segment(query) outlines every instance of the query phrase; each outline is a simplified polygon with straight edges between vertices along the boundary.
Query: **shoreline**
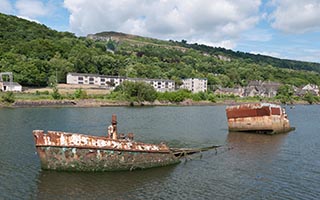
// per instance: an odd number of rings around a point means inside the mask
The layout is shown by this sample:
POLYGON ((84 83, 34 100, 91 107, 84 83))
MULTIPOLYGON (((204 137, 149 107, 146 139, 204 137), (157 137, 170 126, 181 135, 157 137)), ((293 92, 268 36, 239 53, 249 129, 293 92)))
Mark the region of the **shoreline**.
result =
MULTIPOLYGON (((227 105, 231 105, 249 103, 257 103, 260 101, 244 102, 239 102, 232 100, 226 100, 222 102, 199 101, 195 101, 188 99, 184 101, 176 103, 168 102, 161 102, 156 100, 155 102, 139 102, 117 101, 110 101, 91 99, 83 99, 81 100, 18 100, 11 104, 0 104, 0 108, 17 108, 40 107, 116 107, 120 106, 129 107, 155 106, 208 106, 227 105)), ((306 102, 298 102, 293 102, 293 104, 285 104, 288 105, 311 105, 306 102)), ((269 101, 269 103, 279 104, 279 102, 275 102, 269 101)), ((318 103, 313 105, 319 105, 318 103)))

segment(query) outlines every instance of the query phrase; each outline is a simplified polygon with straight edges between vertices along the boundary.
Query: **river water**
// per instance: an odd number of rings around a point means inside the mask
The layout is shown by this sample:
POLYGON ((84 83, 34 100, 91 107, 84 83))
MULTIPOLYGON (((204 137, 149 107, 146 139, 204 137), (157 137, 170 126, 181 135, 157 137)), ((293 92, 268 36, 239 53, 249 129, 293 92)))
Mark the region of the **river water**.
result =
POLYGON ((92 108, 34 108, 0 109, 0 199, 134 199, 307 199, 320 199, 320 106, 310 106, 298 105, 294 109, 286 108, 292 126, 296 127, 296 130, 287 134, 267 135, 228 132, 224 106, 164 107, 114 107, 92 108), (125 133, 134 132, 136 141, 159 143, 163 141, 172 147, 202 147, 214 145, 224 145, 216 151, 210 151, 185 159, 179 165, 129 172, 79 173, 42 171, 35 150, 32 134, 32 130, 36 129, 51 130, 58 130, 96 135, 105 135, 113 113, 118 115, 118 130, 125 133))

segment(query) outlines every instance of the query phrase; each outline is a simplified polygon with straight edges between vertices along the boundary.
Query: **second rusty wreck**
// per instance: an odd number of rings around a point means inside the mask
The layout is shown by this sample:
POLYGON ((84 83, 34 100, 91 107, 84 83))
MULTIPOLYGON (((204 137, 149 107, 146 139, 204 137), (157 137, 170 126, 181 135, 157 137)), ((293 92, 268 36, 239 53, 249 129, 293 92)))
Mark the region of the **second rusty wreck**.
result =
POLYGON ((288 132, 294 129, 290 125, 287 115, 284 109, 279 105, 272 104, 268 103, 247 103, 249 104, 244 104, 229 106, 227 106, 226 111, 227 118, 229 131, 242 132, 253 132, 271 134, 288 132))
POLYGON ((57 131, 49 131, 46 133, 42 130, 34 130, 33 133, 36 147, 40 160, 42 169, 49 170, 74 171, 111 171, 128 170, 141 169, 164 166, 179 163, 181 158, 187 155, 207 150, 212 148, 216 148, 217 146, 199 149, 170 148, 165 144, 149 144, 133 141, 133 135, 131 132, 126 136, 117 133, 117 122, 116 115, 112 115, 112 124, 108 128, 108 133, 107 137, 99 136, 94 136, 75 133, 69 133, 57 131))

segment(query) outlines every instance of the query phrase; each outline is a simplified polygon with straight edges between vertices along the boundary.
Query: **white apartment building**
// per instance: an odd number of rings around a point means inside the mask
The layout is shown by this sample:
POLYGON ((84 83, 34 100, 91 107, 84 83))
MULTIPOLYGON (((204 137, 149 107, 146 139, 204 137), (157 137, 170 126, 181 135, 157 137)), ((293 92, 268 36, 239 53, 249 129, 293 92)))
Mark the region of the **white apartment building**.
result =
POLYGON ((189 79, 184 79, 182 80, 183 84, 179 87, 185 89, 186 89, 192 92, 192 93, 205 92, 207 91, 207 79, 191 78, 187 78, 189 79))
POLYGON ((95 74, 75 73, 68 73, 67 76, 67 84, 93 85, 98 86, 102 86, 108 88, 113 88, 119 85, 126 79, 125 77, 111 76, 101 75, 95 74))
POLYGON ((148 83, 152 85, 156 91, 161 92, 170 91, 174 91, 175 89, 175 82, 171 80, 155 79, 150 79, 130 78, 114 76, 110 76, 94 74, 72 73, 68 73, 67 76, 67 84, 75 84, 94 85, 111 89, 113 89, 124 81, 126 80, 129 81, 136 82, 140 81, 148 83))

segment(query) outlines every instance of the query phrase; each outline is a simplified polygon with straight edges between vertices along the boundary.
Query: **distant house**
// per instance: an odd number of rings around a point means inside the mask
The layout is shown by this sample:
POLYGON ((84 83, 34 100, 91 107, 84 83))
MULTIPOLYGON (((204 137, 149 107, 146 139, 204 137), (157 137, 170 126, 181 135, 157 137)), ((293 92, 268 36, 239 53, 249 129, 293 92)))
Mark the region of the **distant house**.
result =
POLYGON ((236 96, 243 97, 244 91, 245 90, 241 87, 231 88, 223 88, 219 87, 219 88, 215 90, 214 94, 219 95, 232 95, 236 96))
POLYGON ((299 96, 303 96, 308 93, 310 93, 316 96, 319 96, 319 87, 316 85, 312 84, 308 84, 306 85, 301 88, 295 88, 295 95, 299 96))
POLYGON ((313 84, 309 84, 305 85, 302 89, 304 91, 308 91, 313 93, 317 95, 318 97, 319 95, 319 87, 317 85, 313 84))
POLYGON ((244 88, 244 96, 248 96, 251 97, 255 96, 268 97, 275 97, 277 93, 277 91, 282 84, 277 82, 266 81, 256 80, 257 81, 253 81, 249 82, 248 86, 244 88))
POLYGON ((22 87, 19 83, 13 82, 13 73, 11 72, 0 72, 0 87, 1 91, 5 92, 9 91, 16 92, 20 92, 22 91, 22 87), (9 77, 9 81, 4 81, 4 80, 3 76, 7 76, 9 77))
POLYGON ((16 92, 20 92, 22 91, 22 87, 19 83, 15 82, 0 82, 0 87, 1 91, 5 92, 9 91, 16 92))
POLYGON ((195 78, 191 78, 187 79, 183 79, 182 82, 183 84, 179 88, 186 89, 192 92, 192 93, 205 92, 207 91, 207 79, 195 78))
POLYGON ((173 80, 155 79, 149 79, 133 78, 129 78, 117 76, 110 76, 94 74, 72 73, 68 73, 67 76, 67 84, 91 85, 95 86, 104 87, 108 89, 114 89, 115 87, 120 85, 123 81, 140 82, 144 82, 152 85, 156 91, 161 92, 170 91, 174 91, 175 89, 175 83, 173 80))

